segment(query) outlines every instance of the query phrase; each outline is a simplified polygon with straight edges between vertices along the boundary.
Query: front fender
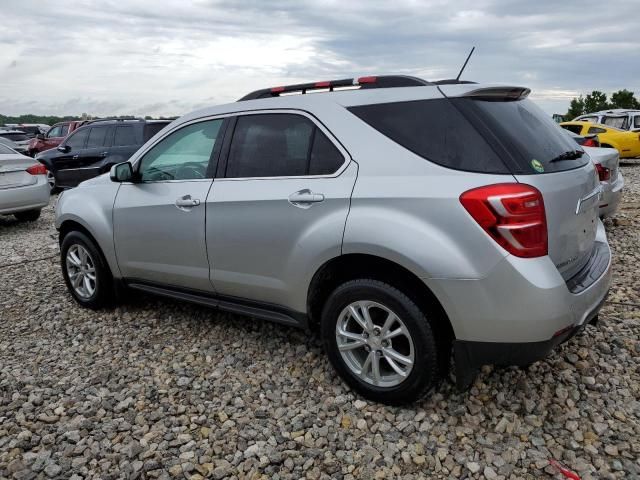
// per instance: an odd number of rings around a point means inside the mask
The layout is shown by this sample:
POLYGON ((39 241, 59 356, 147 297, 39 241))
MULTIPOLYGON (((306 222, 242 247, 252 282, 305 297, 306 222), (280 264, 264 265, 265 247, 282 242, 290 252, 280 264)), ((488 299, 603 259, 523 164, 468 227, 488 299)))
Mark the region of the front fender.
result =
POLYGON ((114 277, 118 278, 122 277, 117 263, 113 233, 112 211, 119 184, 111 182, 82 186, 63 192, 60 196, 56 205, 55 226, 59 231, 66 222, 75 222, 87 230, 96 241, 104 256, 114 277))

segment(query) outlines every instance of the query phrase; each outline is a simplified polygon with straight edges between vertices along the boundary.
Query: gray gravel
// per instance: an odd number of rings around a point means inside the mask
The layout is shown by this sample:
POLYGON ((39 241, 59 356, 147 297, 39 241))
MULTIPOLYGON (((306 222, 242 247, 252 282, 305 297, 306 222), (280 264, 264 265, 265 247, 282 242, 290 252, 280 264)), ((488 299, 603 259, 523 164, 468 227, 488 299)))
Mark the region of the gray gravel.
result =
POLYGON ((557 458, 584 478, 640 478, 640 307, 640 163, 621 167, 627 181, 624 204, 615 218, 606 222, 616 257, 611 300, 602 311, 600 324, 563 346, 547 360, 525 370, 485 368, 469 392, 460 395, 447 382, 430 399, 407 408, 393 408, 367 402, 352 394, 334 375, 317 341, 294 329, 143 295, 116 310, 95 312, 79 309, 66 292, 57 259, 38 260, 58 253, 51 207, 35 224, 20 225, 9 217, 0 217, 0 478, 193 478, 487 478, 559 478, 547 460, 557 458))

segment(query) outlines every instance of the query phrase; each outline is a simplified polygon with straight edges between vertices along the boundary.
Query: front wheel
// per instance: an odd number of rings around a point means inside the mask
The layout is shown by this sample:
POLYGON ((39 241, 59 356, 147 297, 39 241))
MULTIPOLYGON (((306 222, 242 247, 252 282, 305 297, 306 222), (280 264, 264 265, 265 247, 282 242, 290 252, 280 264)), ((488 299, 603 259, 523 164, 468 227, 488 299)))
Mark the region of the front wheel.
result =
POLYGON ((112 277, 108 267, 97 247, 91 239, 83 233, 78 231, 72 231, 65 236, 61 245, 61 266, 65 282, 70 293, 79 304, 85 307, 93 309, 101 308, 110 304, 114 296, 114 290, 112 277))
POLYGON ((348 385, 368 399, 390 404, 400 404, 415 401, 425 396, 438 380, 439 375, 438 352, 434 334, 429 321, 415 303, 401 291, 380 281, 368 279, 348 281, 336 289, 330 296, 324 308, 321 321, 322 337, 325 349, 333 366, 348 385))

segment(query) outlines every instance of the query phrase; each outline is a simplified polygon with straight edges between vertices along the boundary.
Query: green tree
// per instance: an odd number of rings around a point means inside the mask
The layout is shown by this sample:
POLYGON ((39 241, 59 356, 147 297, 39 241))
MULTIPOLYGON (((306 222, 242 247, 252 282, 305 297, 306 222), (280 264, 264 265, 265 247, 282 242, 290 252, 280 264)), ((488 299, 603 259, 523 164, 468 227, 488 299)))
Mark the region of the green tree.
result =
POLYGON ((607 109, 611 107, 610 106, 607 101, 607 96, 605 93, 595 90, 589 94, 585 96, 584 102, 584 106, 586 113, 589 113, 607 109))
POLYGON ((585 113, 585 104, 584 99, 582 95, 578 97, 571 100, 568 112, 564 117, 568 121, 572 120, 578 116, 585 113))
POLYGON ((635 98, 634 93, 626 89, 624 89, 616 92, 611 95, 611 108, 636 109, 640 109, 640 102, 635 98))

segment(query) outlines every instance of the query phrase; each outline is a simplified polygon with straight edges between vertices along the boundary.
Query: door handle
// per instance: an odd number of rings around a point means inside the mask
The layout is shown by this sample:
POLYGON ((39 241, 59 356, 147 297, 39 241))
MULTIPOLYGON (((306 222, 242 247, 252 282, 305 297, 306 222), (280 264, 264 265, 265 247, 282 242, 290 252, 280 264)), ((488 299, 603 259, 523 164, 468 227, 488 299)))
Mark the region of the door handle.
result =
POLYGON ((99 155, 104 158, 104 157, 108 156, 108 152, 101 152, 99 155))
POLYGON ((193 208, 191 207, 199 206, 200 204, 200 200, 198 199, 193 199, 190 195, 186 195, 177 199, 175 203, 176 207, 183 210, 193 208))
POLYGON ((318 203, 324 201, 325 197, 324 195, 319 193, 315 193, 308 189, 304 189, 290 195, 288 198, 289 201, 292 205, 304 208, 308 208, 314 203, 318 203))
POLYGON ((75 160, 79 158, 79 155, 75 155, 71 158, 75 160))

